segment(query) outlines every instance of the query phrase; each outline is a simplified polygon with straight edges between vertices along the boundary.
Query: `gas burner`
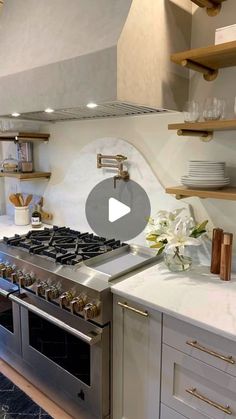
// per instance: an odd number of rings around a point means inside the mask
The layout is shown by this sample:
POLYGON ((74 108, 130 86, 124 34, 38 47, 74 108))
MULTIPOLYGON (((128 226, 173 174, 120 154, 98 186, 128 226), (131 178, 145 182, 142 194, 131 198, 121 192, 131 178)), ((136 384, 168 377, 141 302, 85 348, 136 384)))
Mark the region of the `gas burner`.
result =
POLYGON ((21 236, 17 235, 11 238, 4 237, 4 241, 7 245, 21 248, 25 251, 45 258, 49 258, 57 263, 65 265, 75 265, 80 262, 103 254, 123 246, 125 245, 118 240, 100 237, 88 232, 84 233, 79 232, 66 227, 59 227, 55 226, 52 228, 44 228, 44 230, 36 231, 30 231, 25 235, 21 236))

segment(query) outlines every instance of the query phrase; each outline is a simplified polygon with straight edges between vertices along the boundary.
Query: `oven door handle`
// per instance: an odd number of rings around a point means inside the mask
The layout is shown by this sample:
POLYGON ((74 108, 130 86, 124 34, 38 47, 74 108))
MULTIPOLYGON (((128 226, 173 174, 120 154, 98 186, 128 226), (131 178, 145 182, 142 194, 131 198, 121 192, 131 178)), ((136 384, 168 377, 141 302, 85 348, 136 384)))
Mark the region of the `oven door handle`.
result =
POLYGON ((7 298, 11 293, 18 292, 19 290, 19 286, 15 284, 9 283, 10 282, 0 276, 0 295, 7 298))
POLYGON ((45 312, 39 308, 29 303, 23 299, 16 296, 16 295, 12 294, 10 296, 9 294, 9 299, 21 306, 25 308, 44 319, 59 327, 69 333, 80 339, 91 346, 97 343, 101 340, 101 333, 94 332, 90 332, 90 334, 86 334, 70 326, 64 322, 49 314, 45 312))

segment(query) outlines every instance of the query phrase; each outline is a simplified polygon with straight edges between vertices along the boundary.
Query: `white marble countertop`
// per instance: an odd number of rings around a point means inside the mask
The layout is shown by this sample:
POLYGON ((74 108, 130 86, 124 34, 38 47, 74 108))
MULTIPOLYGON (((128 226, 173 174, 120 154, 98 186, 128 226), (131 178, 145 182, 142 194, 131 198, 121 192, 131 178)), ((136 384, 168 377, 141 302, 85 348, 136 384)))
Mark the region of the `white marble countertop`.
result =
MULTIPOLYGON (((144 305, 183 320, 236 341, 236 274, 233 274, 231 282, 222 282, 217 275, 213 275, 209 273, 209 268, 204 266, 194 266, 190 272, 176 274, 168 271, 162 262, 123 280, 118 280, 111 288, 113 293, 125 298, 138 302, 144 305)), ((0 240, 5 236, 11 237, 15 234, 25 234, 31 229, 31 225, 25 226, 16 226, 11 218, 5 215, 0 217, 0 240)), ((46 226, 42 224, 42 228, 46 226)))
POLYGON ((221 281, 218 275, 212 275, 209 271, 209 267, 203 266, 193 266, 191 271, 183 273, 174 273, 169 271, 162 262, 135 275, 117 283, 112 286, 112 292, 123 297, 123 300, 127 298, 159 311, 165 313, 236 341, 236 274, 233 274, 231 281, 227 282, 221 281))
MULTIPOLYGON (((13 234, 21 234, 19 235, 26 234, 29 230, 33 229, 32 228, 30 224, 27 226, 16 226, 12 218, 6 215, 2 215, 1 217, 0 215, 0 239, 1 239, 5 236, 10 237, 15 235, 13 234)), ((41 229, 45 227, 47 225, 43 224, 42 225, 41 229)))

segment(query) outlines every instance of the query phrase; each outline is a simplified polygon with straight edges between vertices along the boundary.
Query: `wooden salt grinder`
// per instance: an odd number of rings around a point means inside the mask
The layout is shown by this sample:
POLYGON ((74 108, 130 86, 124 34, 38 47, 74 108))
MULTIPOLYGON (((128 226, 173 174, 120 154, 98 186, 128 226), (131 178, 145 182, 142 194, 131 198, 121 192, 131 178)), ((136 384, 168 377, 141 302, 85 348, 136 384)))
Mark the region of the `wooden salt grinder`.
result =
POLYGON ((231 277, 232 263, 232 254, 233 234, 231 233, 224 233, 223 235, 223 239, 221 247, 221 254, 220 275, 220 279, 224 281, 230 281, 231 277))

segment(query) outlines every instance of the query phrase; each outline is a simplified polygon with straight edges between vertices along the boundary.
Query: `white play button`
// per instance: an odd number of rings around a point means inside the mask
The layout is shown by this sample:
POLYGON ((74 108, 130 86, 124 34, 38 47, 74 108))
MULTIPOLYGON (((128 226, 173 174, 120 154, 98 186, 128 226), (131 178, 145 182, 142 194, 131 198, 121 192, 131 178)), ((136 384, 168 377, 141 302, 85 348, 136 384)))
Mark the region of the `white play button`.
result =
POLYGON ((91 229, 95 232, 98 237, 118 240, 125 242, 133 239, 139 235, 145 228, 151 213, 151 207, 149 199, 144 189, 138 184, 131 179, 127 182, 121 181, 117 182, 116 188, 114 188, 114 179, 111 177, 100 182, 95 186, 89 194, 87 199, 85 208, 87 221, 91 229))
POLYGON ((120 201, 114 198, 109 198, 109 210, 108 214, 109 216, 109 220, 111 223, 117 220, 130 213, 131 212, 131 208, 120 201))

